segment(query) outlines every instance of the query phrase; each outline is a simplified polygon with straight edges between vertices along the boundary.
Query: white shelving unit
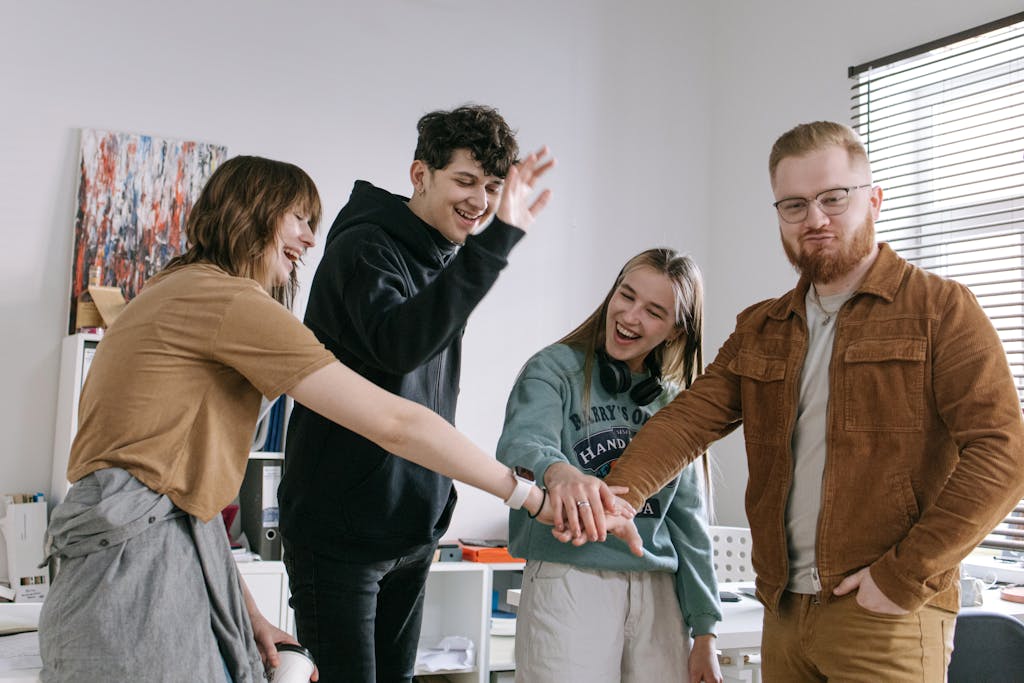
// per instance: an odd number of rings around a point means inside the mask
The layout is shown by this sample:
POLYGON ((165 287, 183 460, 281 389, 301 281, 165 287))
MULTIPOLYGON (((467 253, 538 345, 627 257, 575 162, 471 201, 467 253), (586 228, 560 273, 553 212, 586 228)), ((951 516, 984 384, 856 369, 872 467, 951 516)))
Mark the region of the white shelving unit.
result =
POLYGON ((250 591, 257 606, 266 619, 282 630, 294 635, 294 613, 288 605, 290 594, 286 571, 282 561, 257 561, 237 563, 239 571, 250 591))
MULTIPOLYGON (((422 627, 419 645, 420 649, 435 647, 445 636, 464 636, 473 640, 476 654, 475 666, 462 670, 432 672, 441 674, 458 683, 490 683, 493 677, 514 670, 513 647, 515 638, 508 636, 490 636, 492 591, 499 590, 499 608, 510 610, 503 598, 507 588, 520 586, 523 563, 440 562, 432 565, 426 586, 422 627)), ((416 675, 425 675, 431 672, 417 670, 416 675)))
POLYGON ((78 426, 78 409, 81 392, 93 354, 102 336, 94 334, 74 334, 64 338, 61 344, 61 353, 60 374, 54 444, 51 486, 49 499, 53 505, 62 501, 70 485, 66 478, 66 473, 71 447, 78 426))
MULTIPOLYGON (((497 608, 509 612, 515 612, 516 608, 507 602, 507 593, 510 588, 521 588, 524 563, 503 563, 490 565, 492 578, 491 595, 497 594, 497 608)), ((499 673, 513 673, 515 669, 514 648, 515 636, 494 635, 488 634, 489 647, 488 656, 490 678, 489 683, 507 679, 498 677, 499 673)))
MULTIPOLYGON (((77 430, 79 398, 95 351, 103 335, 78 333, 65 337, 61 344, 60 374, 53 454, 51 488, 49 500, 54 504, 62 501, 69 487, 66 472, 72 443, 77 430)), ((283 452, 252 452, 250 458, 274 458, 283 459, 283 452)), ((285 405, 284 422, 286 426, 291 409, 291 403, 289 399, 285 405)))
MULTIPOLYGON (((78 426, 78 407, 82 389, 94 353, 103 335, 79 333, 65 337, 61 344, 61 360, 50 496, 53 505, 63 500, 70 485, 66 478, 66 473, 71 447, 78 426)), ((283 563, 278 561, 238 563, 239 569, 261 611, 270 622, 291 634, 294 629, 293 615, 287 603, 289 595, 286 572, 283 563)), ((271 458, 284 458, 282 453, 254 453, 252 457, 271 458)))
POLYGON ((467 562, 437 562, 432 565, 426 584, 421 632, 418 649, 423 650, 435 647, 445 636, 463 636, 471 639, 474 644, 476 658, 474 667, 459 670, 430 672, 423 670, 416 670, 417 676, 430 673, 443 674, 453 681, 461 683, 486 682, 486 667, 480 667, 480 662, 486 662, 486 635, 489 630, 490 596, 490 572, 487 564, 467 562))

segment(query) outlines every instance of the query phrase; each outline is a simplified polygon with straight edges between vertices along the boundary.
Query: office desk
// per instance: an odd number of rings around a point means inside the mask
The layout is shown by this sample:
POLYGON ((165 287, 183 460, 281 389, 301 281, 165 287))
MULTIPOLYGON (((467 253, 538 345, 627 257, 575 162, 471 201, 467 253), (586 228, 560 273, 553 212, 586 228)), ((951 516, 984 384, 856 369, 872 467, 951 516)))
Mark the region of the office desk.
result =
POLYGON ((720 591, 727 591, 739 595, 740 602, 721 602, 723 619, 719 626, 716 640, 718 649, 722 650, 747 649, 760 647, 763 616, 763 605, 756 599, 740 591, 746 590, 753 591, 754 583, 750 582, 724 582, 719 584, 720 591))
MULTIPOLYGON (((723 676, 728 683, 757 683, 760 679, 759 672, 761 632, 762 628, 763 608, 760 602, 754 598, 739 592, 744 589, 753 590, 753 582, 724 582, 719 584, 720 590, 736 593, 741 599, 737 602, 722 602, 723 621, 718 625, 716 645, 721 654, 720 658, 723 676)), ((518 606, 521 593, 521 589, 509 589, 506 595, 506 600, 510 605, 518 606)))
POLYGON ((1024 603, 1019 603, 1000 599, 998 586, 984 590, 983 595, 983 605, 976 607, 962 607, 960 611, 965 613, 982 611, 987 612, 997 612, 1011 616, 1024 621, 1024 603))
MULTIPOLYGON (((716 645, 721 653, 722 669, 727 681, 759 681, 760 646, 763 614, 763 607, 759 601, 740 592, 745 589, 752 589, 753 582, 734 583, 724 582, 719 584, 720 590, 735 593, 740 596, 740 602, 722 602, 723 621, 718 626, 716 645)), ((1024 621, 1024 604, 1000 599, 998 586, 984 591, 983 596, 984 602, 982 606, 962 608, 962 612, 990 611, 1009 615, 1024 621)), ((507 600, 510 605, 519 605, 520 589, 508 590, 507 600)))
MULTIPOLYGON (((725 582, 718 585, 720 590, 733 592, 740 595, 740 602, 722 602, 723 620, 719 625, 717 636, 717 647, 722 650, 733 649, 760 648, 763 608, 760 602, 754 598, 740 593, 740 589, 753 589, 753 582, 741 582, 733 583, 725 582)), ((521 592, 520 588, 507 590, 506 600, 510 605, 518 606, 521 592)))
MULTIPOLYGON (((740 595, 740 602, 722 602, 723 620, 719 625, 716 644, 727 664, 723 664, 723 673, 728 676, 727 680, 748 681, 760 680, 752 669, 757 665, 760 645, 763 609, 759 601, 740 592, 743 588, 752 588, 753 582, 720 583, 720 590, 733 592, 740 595)), ((984 591, 984 604, 979 607, 962 608, 963 612, 982 611, 995 611, 1024 620, 1024 604, 1001 600, 998 587, 984 591)), ((13 623, 35 625, 38 621, 39 605, 12 605, 4 605, 5 620, 13 623)), ((0 683, 39 683, 38 672, 34 670, 0 671, 0 683)), ((520 589, 510 589, 507 593, 507 602, 515 607, 519 604, 520 589)))
MULTIPOLYGON (((0 608, 0 633, 27 628, 35 628, 38 623, 42 603, 1 603, 0 608)), ((18 669, 7 671, 3 670, 4 662, 0 661, 0 683, 39 683, 38 669, 18 669)))
MULTIPOLYGON (((238 566, 239 572, 246 582, 258 608, 272 624, 289 632, 293 630, 292 613, 288 606, 288 585, 283 563, 279 561, 264 561, 260 562, 240 562, 238 566)), ((0 603, 0 633, 6 628, 27 626, 33 628, 37 626, 42 603, 0 603)), ((0 683, 35 683, 39 682, 38 669, 22 669, 11 671, 3 671, 5 662, 0 661, 0 683)))

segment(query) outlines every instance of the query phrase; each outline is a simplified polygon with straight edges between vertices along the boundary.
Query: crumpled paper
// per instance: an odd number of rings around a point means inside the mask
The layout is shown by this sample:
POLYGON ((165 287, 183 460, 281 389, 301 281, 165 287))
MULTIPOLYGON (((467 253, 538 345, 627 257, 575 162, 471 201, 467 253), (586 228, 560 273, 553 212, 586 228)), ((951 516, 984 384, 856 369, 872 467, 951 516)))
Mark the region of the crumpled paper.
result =
POLYGON ((475 661, 475 648, 472 639, 462 636, 445 636, 435 648, 422 649, 417 652, 416 664, 417 670, 432 672, 473 668, 475 661))

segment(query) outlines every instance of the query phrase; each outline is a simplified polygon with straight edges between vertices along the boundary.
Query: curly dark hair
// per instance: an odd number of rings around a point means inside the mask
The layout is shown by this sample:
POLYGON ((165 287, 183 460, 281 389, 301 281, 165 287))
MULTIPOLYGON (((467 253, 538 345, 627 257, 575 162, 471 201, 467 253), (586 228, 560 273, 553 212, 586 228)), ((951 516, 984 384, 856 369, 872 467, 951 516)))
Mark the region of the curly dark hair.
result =
POLYGON ((459 149, 467 149, 482 166, 486 174, 505 178, 511 166, 518 161, 519 148, 513 131, 495 108, 479 105, 464 105, 450 111, 433 111, 421 117, 417 124, 418 138, 414 159, 423 161, 432 170, 443 169, 450 163, 454 152, 459 149))

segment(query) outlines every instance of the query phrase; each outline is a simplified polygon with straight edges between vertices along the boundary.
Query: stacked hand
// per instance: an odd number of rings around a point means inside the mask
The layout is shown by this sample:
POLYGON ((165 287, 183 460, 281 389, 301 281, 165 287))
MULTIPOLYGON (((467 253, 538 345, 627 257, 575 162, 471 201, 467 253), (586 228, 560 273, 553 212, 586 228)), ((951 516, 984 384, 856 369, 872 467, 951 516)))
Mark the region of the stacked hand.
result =
POLYGON ((578 546, 591 541, 604 541, 608 533, 621 538, 635 555, 642 556, 642 542, 633 521, 635 510, 617 495, 629 491, 623 487, 609 487, 598 478, 584 474, 569 464, 557 463, 547 468, 544 479, 548 494, 545 513, 550 513, 550 523, 554 524, 553 535, 562 542, 570 542, 578 546))
POLYGON ((511 167, 504 181, 500 203, 497 212, 497 217, 505 223, 525 231, 529 228, 551 198, 551 190, 546 189, 540 193, 536 200, 530 203, 530 196, 537 180, 554 166, 556 162, 547 146, 545 146, 511 167))

